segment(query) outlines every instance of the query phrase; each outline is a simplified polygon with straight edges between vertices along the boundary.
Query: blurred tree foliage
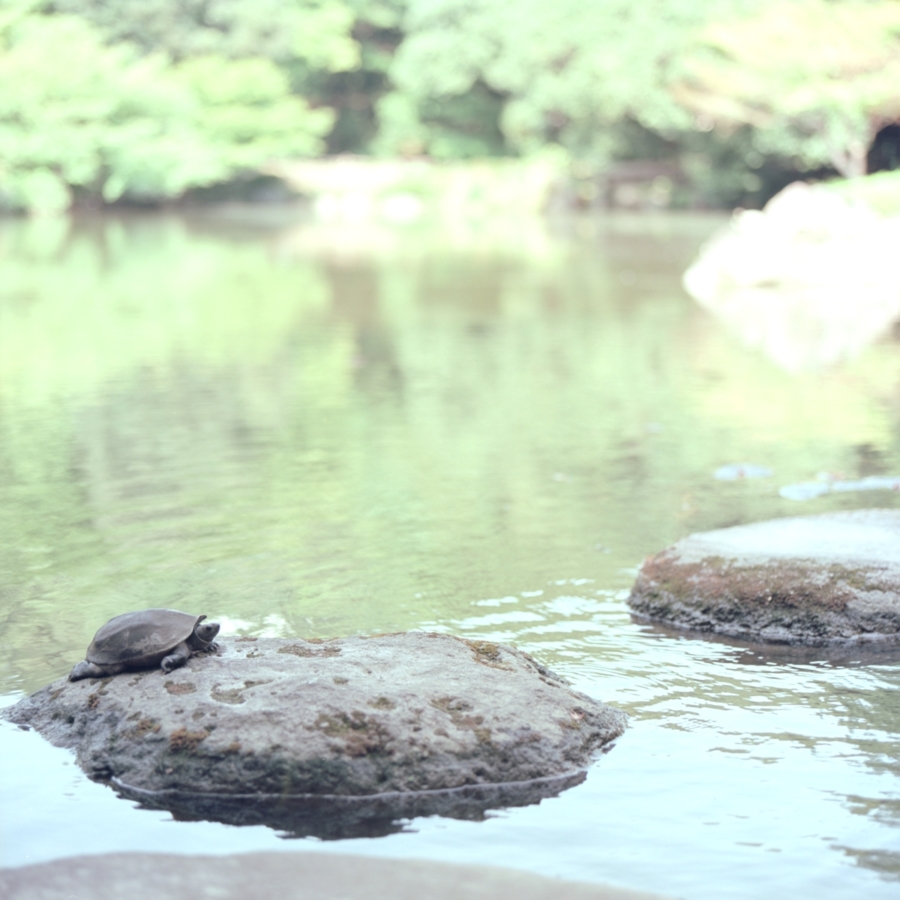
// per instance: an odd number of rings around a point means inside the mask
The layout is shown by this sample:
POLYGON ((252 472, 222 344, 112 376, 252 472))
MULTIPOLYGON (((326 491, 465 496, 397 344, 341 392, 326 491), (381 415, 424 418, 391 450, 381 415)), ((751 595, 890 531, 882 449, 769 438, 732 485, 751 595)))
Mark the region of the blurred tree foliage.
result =
POLYGON ((101 29, 112 42, 128 41, 148 52, 163 50, 175 60, 212 54, 229 58, 266 57, 280 63, 300 58, 315 68, 334 71, 355 66, 358 62, 358 47, 349 32, 354 20, 354 11, 341 0, 52 0, 43 6, 46 11, 74 14, 84 17, 101 29))
POLYGON ((837 3, 826 0, 801 0, 789 3, 767 6, 751 17, 717 21, 703 32, 700 49, 686 62, 688 76, 672 93, 684 106, 721 125, 752 125, 757 132, 757 144, 762 151, 800 156, 809 165, 828 163, 846 177, 865 175, 869 150, 879 130, 900 120, 900 3, 859 0, 837 3))
POLYGON ((395 52, 404 37, 402 25, 407 0, 342 0, 343 7, 351 13, 349 33, 357 49, 358 58, 355 66, 325 68, 316 66, 304 59, 296 59, 289 64, 294 88, 317 106, 327 106, 336 112, 335 124, 327 138, 328 153, 369 153, 378 134, 380 125, 376 110, 378 99, 390 89, 389 72, 395 52))
POLYGON ((846 175, 863 171, 866 151, 878 131, 900 119, 899 0, 602 0, 588 4, 575 0, 277 0, 0 0, 0 202, 12 207, 53 208, 81 198, 165 198, 251 170, 273 156, 345 152, 452 159, 531 154, 553 144, 565 148, 578 178, 590 181, 617 159, 669 162, 687 175, 693 203, 758 203, 799 172, 832 166, 846 175))
POLYGON ((391 58, 402 37, 400 26, 406 0, 200 0, 54 0, 46 9, 81 15, 93 22, 111 41, 130 40, 147 52, 164 52, 177 61, 205 53, 232 59, 261 56, 272 60, 288 73, 293 91, 309 100, 313 106, 330 108, 336 114, 324 146, 327 152, 357 152, 366 148, 377 128, 373 105, 385 88, 391 58))
POLYGON ((472 0, 410 0, 405 23, 406 36, 392 65, 391 75, 400 92, 426 108, 429 103, 446 103, 484 87, 505 100, 497 109, 500 128, 509 147, 526 152, 553 140, 580 154, 607 156, 617 138, 608 129, 629 119, 662 134, 690 126, 690 117, 673 99, 665 85, 691 35, 717 8, 731 11, 742 0, 661 0, 640 4, 617 0, 588 4, 575 0, 512 0, 508 2, 483 3, 472 0))
POLYGON ((209 53, 177 61, 160 52, 142 54, 132 42, 106 42, 104 33, 86 19, 75 15, 35 13, 28 4, 6 4, 0 8, 0 202, 7 207, 48 211, 66 208, 78 196, 114 201, 124 196, 138 200, 180 196, 189 187, 214 183, 278 155, 317 153, 334 117, 329 109, 313 110, 304 99, 291 93, 289 75, 269 57, 256 56, 233 60, 209 53))
POLYGON ((756 151, 747 132, 723 135, 696 126, 695 115, 675 98, 670 86, 684 76, 683 61, 709 21, 755 11, 771 0, 657 0, 640 4, 617 0, 588 4, 572 0, 508 0, 489 4, 472 0, 409 0, 403 38, 389 70, 394 89, 377 102, 381 128, 374 148, 382 152, 409 153, 424 152, 437 157, 512 153, 529 154, 549 144, 561 145, 572 158, 578 197, 588 203, 598 194, 596 176, 615 161, 640 159, 674 163, 690 182, 691 203, 717 204, 759 203, 796 175, 781 158, 773 166, 756 151), (464 129, 453 122, 460 109, 468 112, 464 129))

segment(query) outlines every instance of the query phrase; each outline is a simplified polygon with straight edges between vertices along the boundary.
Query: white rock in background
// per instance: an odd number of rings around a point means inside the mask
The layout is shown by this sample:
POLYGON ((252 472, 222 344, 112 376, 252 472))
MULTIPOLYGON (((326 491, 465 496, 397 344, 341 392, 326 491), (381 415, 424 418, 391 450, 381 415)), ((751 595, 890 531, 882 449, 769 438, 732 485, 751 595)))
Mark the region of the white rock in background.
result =
POLYGON ((748 345, 760 349, 787 371, 797 371, 830 365, 853 356, 878 337, 900 314, 900 269, 894 264, 900 242, 900 218, 882 218, 864 203, 850 201, 828 188, 795 182, 773 198, 762 211, 737 212, 727 229, 709 241, 682 280, 688 293, 717 316, 748 345))

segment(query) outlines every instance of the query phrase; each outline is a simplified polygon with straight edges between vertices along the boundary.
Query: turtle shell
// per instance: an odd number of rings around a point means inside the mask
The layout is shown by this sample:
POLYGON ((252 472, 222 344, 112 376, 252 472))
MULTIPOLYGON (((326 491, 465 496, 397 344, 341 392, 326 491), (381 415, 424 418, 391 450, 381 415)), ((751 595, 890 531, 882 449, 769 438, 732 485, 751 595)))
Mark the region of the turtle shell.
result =
POLYGON ((86 659, 90 662, 100 665, 124 663, 130 666, 154 665, 179 644, 191 636, 196 625, 207 617, 164 608, 157 608, 126 613, 113 618, 98 630, 87 650, 86 659))

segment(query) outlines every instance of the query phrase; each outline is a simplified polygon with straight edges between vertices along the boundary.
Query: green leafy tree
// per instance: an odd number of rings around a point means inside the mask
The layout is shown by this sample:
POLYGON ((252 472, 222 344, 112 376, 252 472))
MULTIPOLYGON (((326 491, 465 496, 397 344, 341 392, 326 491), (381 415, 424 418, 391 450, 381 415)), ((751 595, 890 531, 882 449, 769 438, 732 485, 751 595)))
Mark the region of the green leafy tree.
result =
MULTIPOLYGON (((509 150, 532 151, 548 142, 560 142, 578 155, 608 158, 614 151, 616 127, 629 119, 648 129, 670 135, 692 127, 691 115, 674 100, 667 86, 678 75, 680 55, 695 31, 717 13, 755 7, 753 0, 659 0, 643 3, 618 0, 585 3, 580 0, 510 0, 488 3, 471 0, 411 0, 404 24, 406 34, 389 71, 398 91, 417 104, 422 123, 434 116, 434 107, 485 88, 504 101, 492 108, 509 150)), ((381 105, 398 144, 404 139, 400 126, 404 120, 411 135, 421 138, 422 126, 409 116, 410 102, 389 101, 381 105)))
POLYGON ((95 24, 111 42, 128 41, 148 52, 163 50, 176 60, 199 56, 216 55, 230 58, 265 57, 281 63, 301 58, 316 68, 335 71, 356 67, 359 59, 358 46, 350 34, 354 13, 343 0, 188 0, 53 0, 45 8, 50 11, 79 15, 95 24))
POLYGON ((406 11, 406 0, 343 0, 352 22, 350 33, 358 49, 358 64, 337 69, 315 65, 310 59, 297 57, 288 64, 294 90, 307 98, 315 105, 327 106, 336 112, 335 123, 326 140, 329 153, 368 152, 376 138, 380 123, 376 114, 376 107, 381 97, 390 90, 388 71, 397 47, 403 39, 402 21, 406 11))
POLYGON ((531 153, 558 143, 571 154, 577 194, 586 202, 598 194, 596 174, 615 159, 676 160, 703 202, 760 202, 779 186, 789 164, 812 168, 828 163, 847 175, 864 172, 866 151, 879 127, 900 120, 900 1, 891 0, 600 0, 343 0, 0 0, 0 205, 55 209, 82 198, 165 198, 257 168, 271 157, 345 152, 461 158, 531 153))
POLYGON ((312 110, 303 99, 291 94, 288 74, 269 59, 261 58, 230 60, 217 56, 204 56, 186 60, 173 67, 173 79, 187 88, 196 102, 193 119, 200 133, 217 147, 222 158, 230 169, 253 168, 273 157, 296 155, 313 155, 322 149, 321 137, 333 123, 333 113, 327 109, 312 110))
POLYGON ((96 25, 110 42, 130 41, 147 53, 163 51, 177 61, 212 55, 234 59, 266 57, 285 69, 289 76, 292 91, 306 98, 315 107, 325 106, 335 111, 334 125, 325 139, 328 152, 362 151, 373 138, 376 126, 374 105, 386 89, 386 73, 393 53, 402 38, 400 23, 406 0, 198 0, 53 0, 50 10, 81 15, 96 25))
POLYGON ((756 130, 759 149, 798 157, 807 167, 828 163, 846 177, 865 175, 867 153, 877 132, 886 125, 900 120, 900 4, 891 0, 832 2, 825 0, 794 0, 763 7, 755 16, 715 22, 702 33, 700 45, 686 64, 687 76, 675 87, 674 97, 698 114, 699 121, 727 130, 747 123, 756 130))
POLYGON ((77 196, 98 197, 110 203, 123 196, 152 199, 176 197, 190 187, 211 184, 273 156, 316 152, 333 119, 328 110, 311 110, 303 99, 290 95, 287 75, 268 59, 229 61, 210 56, 173 66, 163 54, 140 55, 130 43, 106 44, 101 33, 85 19, 66 15, 37 15, 6 5, 0 28, 0 199, 8 207, 50 211, 67 208, 77 196))

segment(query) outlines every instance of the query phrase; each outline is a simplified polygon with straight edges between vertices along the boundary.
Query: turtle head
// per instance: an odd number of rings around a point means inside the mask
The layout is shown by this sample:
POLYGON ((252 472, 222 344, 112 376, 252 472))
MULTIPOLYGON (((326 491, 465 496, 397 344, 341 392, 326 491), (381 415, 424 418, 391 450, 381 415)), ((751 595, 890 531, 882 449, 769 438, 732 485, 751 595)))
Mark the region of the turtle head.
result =
POLYGON ((204 646, 209 644, 214 640, 220 629, 220 624, 216 622, 203 621, 206 617, 201 615, 194 629, 194 635, 204 646))

